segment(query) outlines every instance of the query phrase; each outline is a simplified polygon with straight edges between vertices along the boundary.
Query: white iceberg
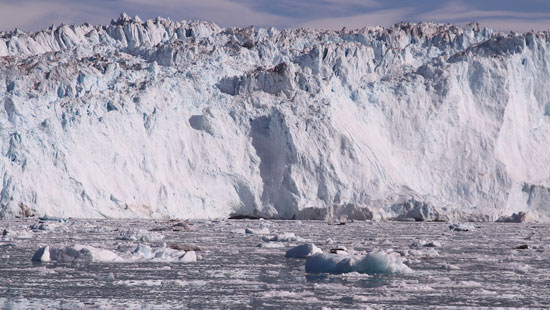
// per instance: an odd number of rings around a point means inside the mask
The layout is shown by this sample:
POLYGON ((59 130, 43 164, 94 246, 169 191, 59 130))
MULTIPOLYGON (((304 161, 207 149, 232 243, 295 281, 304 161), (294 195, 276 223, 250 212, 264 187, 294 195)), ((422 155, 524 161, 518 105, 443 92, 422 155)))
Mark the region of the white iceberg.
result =
POLYGON ((124 260, 121 257, 111 251, 90 246, 76 244, 78 245, 69 246, 62 248, 55 248, 48 246, 42 247, 35 252, 32 258, 33 261, 40 261, 45 262, 54 261, 66 263, 67 262, 120 262, 124 260))
POLYGON ((352 255, 334 254, 319 253, 309 257, 306 261, 305 269, 307 273, 324 273, 339 274, 353 272, 372 274, 407 274, 413 271, 407 265, 406 266, 398 256, 382 252, 373 252, 361 257, 352 255))
POLYGON ((303 241, 303 239, 295 235, 294 233, 290 232, 286 232, 284 233, 275 235, 270 237, 266 236, 262 237, 263 240, 267 242, 288 242, 303 241))
POLYGON ((291 249, 286 252, 285 257, 290 258, 307 258, 315 254, 322 253, 323 251, 314 244, 312 243, 306 243, 308 244, 303 244, 298 246, 291 249))

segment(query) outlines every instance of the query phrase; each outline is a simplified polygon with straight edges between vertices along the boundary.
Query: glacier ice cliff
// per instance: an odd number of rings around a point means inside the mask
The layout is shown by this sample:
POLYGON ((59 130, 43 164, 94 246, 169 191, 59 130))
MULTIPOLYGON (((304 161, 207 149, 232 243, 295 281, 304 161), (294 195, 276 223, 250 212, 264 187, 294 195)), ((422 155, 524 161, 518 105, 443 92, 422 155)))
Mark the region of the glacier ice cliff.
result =
POLYGON ((160 18, 145 21, 123 15, 109 25, 62 25, 34 33, 0 32, 0 216, 9 217, 34 214, 65 217, 220 218, 236 215, 291 219, 321 219, 343 217, 351 219, 450 220, 493 220, 523 211, 540 222, 550 220, 550 32, 502 34, 471 24, 464 27, 425 23, 335 31, 300 29, 219 28, 215 23, 178 21, 160 18))

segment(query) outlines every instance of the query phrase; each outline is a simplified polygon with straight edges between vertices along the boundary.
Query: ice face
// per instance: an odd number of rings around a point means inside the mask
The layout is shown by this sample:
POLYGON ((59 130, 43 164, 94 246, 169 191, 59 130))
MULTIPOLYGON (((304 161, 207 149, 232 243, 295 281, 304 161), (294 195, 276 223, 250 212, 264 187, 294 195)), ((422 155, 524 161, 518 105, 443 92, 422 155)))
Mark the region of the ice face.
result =
POLYGON ((550 89, 545 84, 550 78, 550 33, 500 34, 473 24, 466 27, 425 23, 335 31, 288 29, 221 28, 212 23, 157 19, 144 21, 124 16, 105 26, 61 26, 34 33, 0 33, 0 136, 2 189, 0 214, 4 217, 42 215, 53 217, 118 218, 222 218, 236 216, 296 219, 451 221, 491 220, 524 212, 537 221, 548 221, 547 203, 550 199, 549 108, 550 89))

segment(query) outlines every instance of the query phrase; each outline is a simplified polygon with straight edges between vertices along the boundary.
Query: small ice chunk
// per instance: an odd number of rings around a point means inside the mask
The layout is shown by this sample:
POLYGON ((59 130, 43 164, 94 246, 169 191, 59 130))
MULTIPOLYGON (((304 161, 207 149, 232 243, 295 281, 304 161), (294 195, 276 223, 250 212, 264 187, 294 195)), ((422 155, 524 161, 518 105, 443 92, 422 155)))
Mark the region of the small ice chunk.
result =
POLYGON ((248 227, 245 229, 245 233, 248 234, 256 234, 260 235, 269 234, 270 232, 268 228, 267 227, 253 228, 248 227))
POLYGON ((285 246, 283 243, 279 242, 275 242, 269 241, 270 242, 261 243, 257 245, 257 247, 268 248, 281 248, 285 246))
POLYGON ((414 250, 412 249, 408 251, 408 254, 412 256, 423 257, 436 257, 440 256, 439 252, 438 252, 433 248, 423 248, 425 249, 414 250))
POLYGON ((412 272, 410 268, 402 262, 401 258, 395 255, 389 254, 382 252, 375 252, 366 255, 362 259, 357 262, 356 269, 357 272, 362 273, 377 274, 375 273, 392 274, 404 274, 412 272))
POLYGON ((349 255, 320 253, 312 256, 307 259, 305 268, 307 273, 324 273, 339 274, 353 272, 372 274, 404 274, 412 272, 410 268, 404 264, 398 256, 382 252, 373 252, 362 257, 349 255))
POLYGON ((43 217, 39 217, 39 220, 42 221, 51 221, 56 222, 63 223, 67 222, 67 220, 63 218, 51 217, 45 216, 43 217))
POLYGON ((17 239, 28 239, 33 237, 33 235, 32 231, 26 230, 17 230, 19 231, 15 231, 11 234, 17 239))
POLYGON ((194 231, 196 230, 195 226, 191 223, 180 222, 173 225, 172 226, 172 230, 175 231, 194 231))
POLYGON ((51 248, 47 246, 38 250, 32 257, 32 261, 47 261, 70 262, 89 262, 93 261, 100 262, 108 262, 123 261, 120 257, 113 252, 85 245, 76 245, 63 248, 51 248))
POLYGON ((429 242, 424 240, 415 240, 414 242, 410 244, 411 249, 412 248, 425 247, 441 247, 441 243, 437 241, 433 241, 429 242))
POLYGON ((180 257, 180 262, 187 263, 192 262, 196 262, 197 260, 196 252, 194 251, 186 251, 185 254, 180 257))
POLYGON ((286 242, 303 241, 303 239, 295 235, 294 233, 290 232, 286 232, 282 234, 278 234, 274 236, 268 237, 266 236, 262 237, 263 240, 268 242, 271 241, 286 242))
POLYGON ((30 226, 30 229, 35 232, 42 231, 50 231, 56 228, 59 224, 55 222, 48 222, 50 223, 44 222, 39 222, 30 226))
POLYGON ((141 229, 137 230, 133 229, 131 229, 124 232, 123 232, 115 239, 120 240, 138 241, 143 242, 156 242, 160 241, 164 239, 164 235, 154 231, 149 231, 141 229))
POLYGON ((339 246, 335 248, 331 248, 329 252, 333 254, 341 254, 348 255, 349 253, 347 248, 343 246, 339 246))
POLYGON ((478 282, 472 281, 466 280, 468 281, 460 281, 459 280, 458 285, 464 288, 476 288, 484 286, 478 282))
POLYGON ((153 257, 153 252, 151 248, 152 247, 146 246, 148 245, 139 244, 137 248, 131 253, 137 255, 138 255, 144 258, 149 259, 153 257))
POLYGON ((474 231, 475 229, 475 228, 472 224, 464 223, 457 223, 449 225, 449 229, 453 231, 474 231))
MULTIPOLYGON (((98 262, 110 262, 123 261, 118 255, 113 252, 109 250, 97 248, 92 246, 84 245, 80 245, 78 244, 71 247, 65 249, 71 249, 83 253, 89 254, 91 261, 98 262)), ((89 255, 85 255, 85 257, 87 256, 89 255)))
POLYGON ((34 254, 32 258, 32 261, 49 262, 51 261, 50 254, 50 250, 48 245, 37 250, 34 254))
POLYGON ((441 269, 448 270, 460 270, 460 267, 448 263, 444 263, 443 265, 442 263, 441 269))
POLYGON ((166 247, 176 250, 191 251, 199 251, 201 250, 198 246, 190 244, 183 243, 167 242, 166 243, 166 247))
POLYGON ((437 241, 433 241, 431 242, 426 243, 422 246, 427 247, 441 247, 441 243, 437 241))
POLYGON ((514 213, 510 216, 502 216, 497 219, 496 222, 509 223, 522 223, 529 222, 533 221, 533 219, 530 214, 529 214, 525 212, 517 212, 519 213, 514 213))
POLYGON ((166 250, 167 249, 163 248, 159 250, 155 252, 154 251, 153 259, 156 260, 167 260, 166 255, 166 250))
POLYGON ((312 243, 306 243, 308 244, 303 244, 298 246, 291 249, 286 252, 285 257, 290 258, 307 258, 315 254, 322 253, 323 251, 314 244, 312 243))

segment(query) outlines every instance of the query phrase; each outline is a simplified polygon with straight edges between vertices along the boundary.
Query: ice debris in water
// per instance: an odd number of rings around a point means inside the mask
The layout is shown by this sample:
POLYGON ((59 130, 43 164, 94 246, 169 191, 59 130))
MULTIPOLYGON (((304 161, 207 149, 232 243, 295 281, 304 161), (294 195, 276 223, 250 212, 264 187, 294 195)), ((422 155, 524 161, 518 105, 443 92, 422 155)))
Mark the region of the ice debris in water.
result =
POLYGON ((196 251, 192 250, 186 251, 168 248, 164 245, 160 247, 153 248, 147 245, 139 244, 135 249, 130 252, 120 253, 116 253, 106 249, 102 249, 87 245, 78 245, 68 246, 60 248, 56 248, 48 246, 42 247, 35 252, 31 261, 48 262, 52 261, 63 262, 133 262, 144 261, 167 262, 193 262, 197 261, 196 251))
POLYGON ((39 220, 42 221, 47 222, 45 221, 50 221, 62 223, 66 223, 67 221, 66 219, 57 217, 51 217, 45 216, 43 217, 39 217, 39 220))
POLYGON ((43 247, 37 250, 33 256, 31 261, 36 261, 47 262, 51 261, 64 262, 116 262, 124 260, 113 252, 108 250, 96 248, 88 245, 78 245, 69 246, 62 248, 52 248, 48 246, 43 247))
POLYGON ((449 225, 449 229, 453 231, 473 231, 475 230, 475 226, 471 224, 467 223, 455 223, 449 225))
POLYGON ((497 219, 496 222, 509 223, 517 223, 532 222, 533 218, 526 212, 520 212, 516 213, 511 214, 513 215, 507 216, 502 216, 497 219))
POLYGON ((307 273, 322 273, 339 274, 353 272, 372 274, 407 274, 412 272, 412 269, 405 265, 397 255, 383 252, 374 252, 363 256, 355 255, 333 254, 320 253, 313 255, 306 260, 305 269, 307 273))
POLYGON ((142 229, 137 230, 135 229, 131 229, 124 232, 120 233, 119 237, 117 237, 117 240, 127 240, 131 241, 150 242, 156 242, 160 241, 164 239, 164 235, 161 234, 157 232, 152 232, 142 229))
POLYGON ((37 250, 34 254, 32 258, 32 261, 49 262, 51 261, 50 254, 50 250, 48 245, 37 250))
POLYGON ((283 243, 279 242, 266 242, 264 243, 260 243, 256 246, 258 247, 265 248, 281 248, 285 246, 283 243))
POLYGON ((314 244, 312 243, 307 243, 298 246, 291 249, 286 252, 285 257, 290 258, 307 258, 315 254, 322 253, 323 251, 314 244))
POLYGON ((256 234, 261 235, 266 234, 270 234, 270 232, 268 228, 263 226, 259 228, 254 228, 248 227, 245 229, 245 233, 248 234, 256 234))
POLYGON ((180 243, 171 242, 167 242, 165 243, 166 247, 176 250, 185 251, 201 251, 200 247, 197 246, 192 244, 180 243))
POLYGON ((43 222, 41 221, 34 224, 29 227, 33 232, 46 231, 50 231, 58 227, 59 225, 58 223, 52 222, 43 222))
POLYGON ((431 241, 419 240, 415 240, 410 246, 411 248, 424 247, 440 247, 442 246, 440 242, 438 241, 431 241))
POLYGON ((303 239, 295 235, 294 233, 290 232, 284 232, 286 233, 279 234, 272 236, 263 236, 262 239, 267 242, 286 242, 303 241, 303 239))
POLYGON ((192 262, 196 262, 197 260, 196 252, 194 251, 186 251, 184 255, 180 257, 179 261, 185 263, 192 262))
POLYGON ((196 252, 193 250, 189 251, 185 251, 166 247, 166 243, 162 247, 154 248, 143 244, 139 244, 132 252, 130 257, 127 258, 127 260, 132 261, 145 261, 149 260, 153 261, 174 262, 193 262, 197 261, 196 252))

